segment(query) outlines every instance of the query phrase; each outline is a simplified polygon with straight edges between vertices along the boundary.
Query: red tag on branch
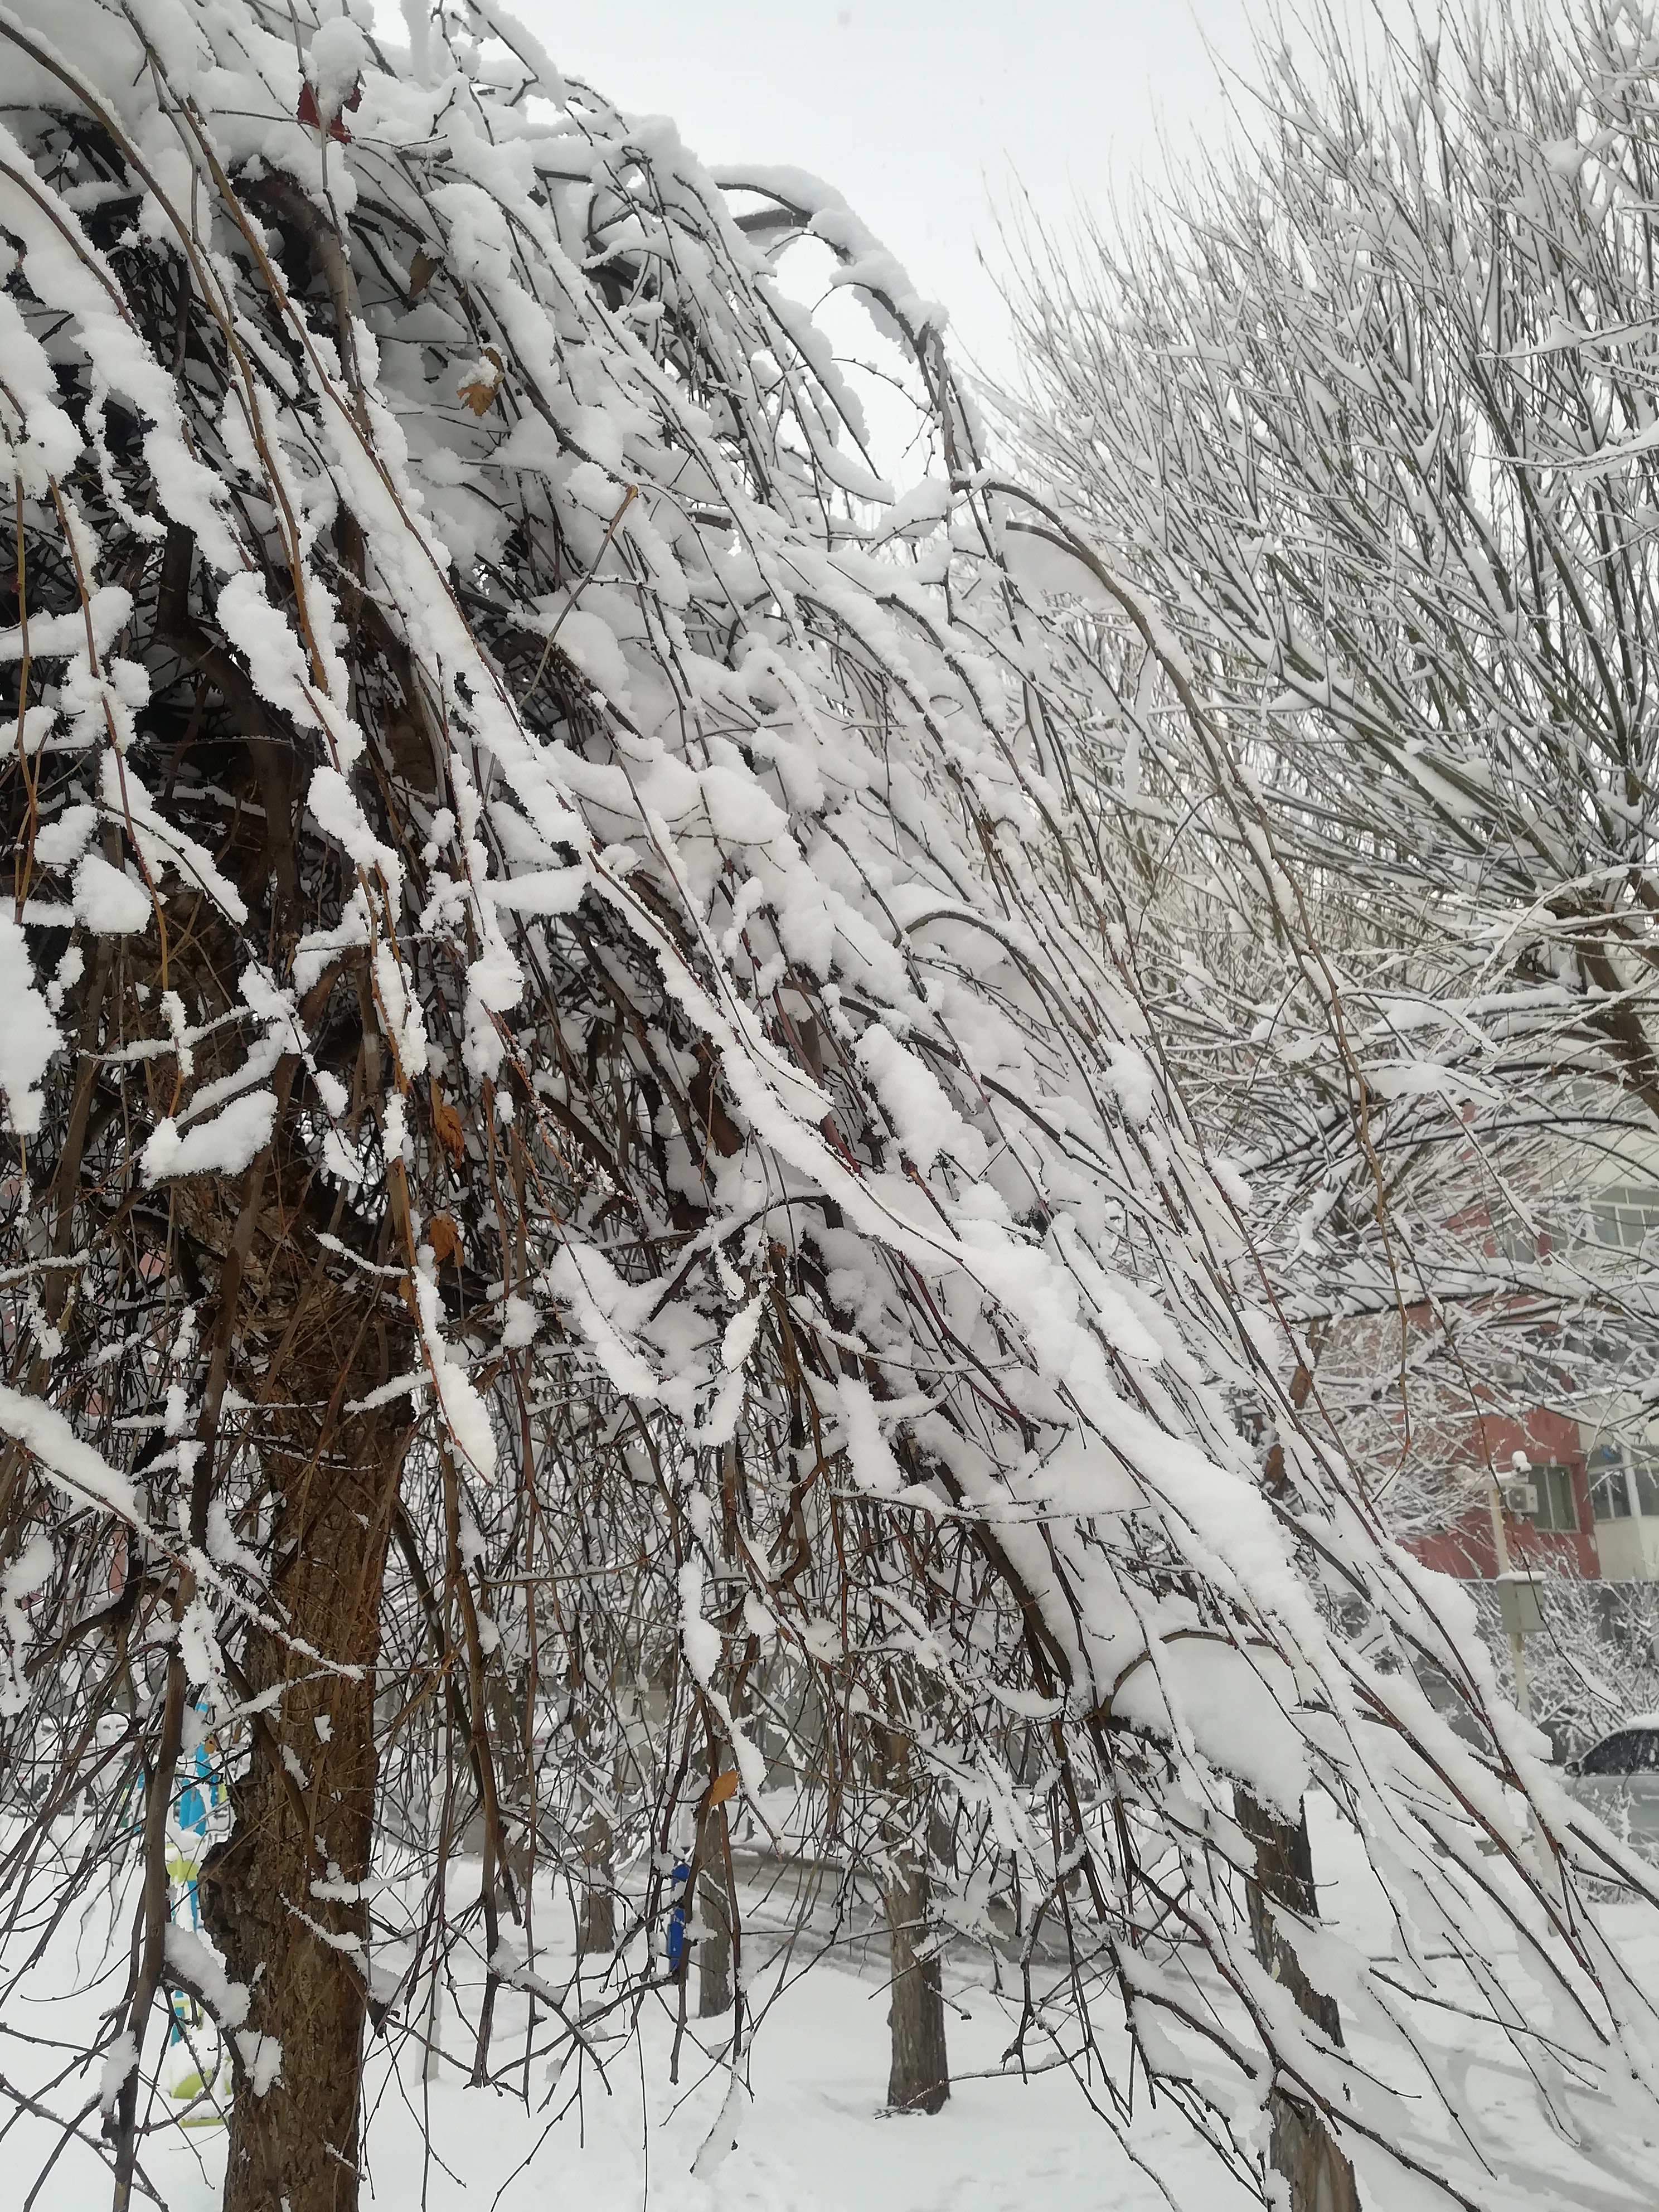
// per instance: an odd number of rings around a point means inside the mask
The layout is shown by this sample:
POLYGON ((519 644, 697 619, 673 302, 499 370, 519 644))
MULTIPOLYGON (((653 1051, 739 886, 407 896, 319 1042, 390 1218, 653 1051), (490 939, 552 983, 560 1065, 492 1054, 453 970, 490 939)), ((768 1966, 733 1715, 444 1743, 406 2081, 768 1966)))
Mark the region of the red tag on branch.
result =
MULTIPOLYGON (((302 80, 296 111, 296 119, 304 125, 319 130, 323 127, 314 89, 308 80, 302 80)), ((350 134, 344 123, 341 113, 335 113, 327 126, 329 136, 343 144, 350 143, 350 134)), ((355 112, 361 106, 362 95, 362 85, 360 81, 343 101, 343 111, 355 112)))

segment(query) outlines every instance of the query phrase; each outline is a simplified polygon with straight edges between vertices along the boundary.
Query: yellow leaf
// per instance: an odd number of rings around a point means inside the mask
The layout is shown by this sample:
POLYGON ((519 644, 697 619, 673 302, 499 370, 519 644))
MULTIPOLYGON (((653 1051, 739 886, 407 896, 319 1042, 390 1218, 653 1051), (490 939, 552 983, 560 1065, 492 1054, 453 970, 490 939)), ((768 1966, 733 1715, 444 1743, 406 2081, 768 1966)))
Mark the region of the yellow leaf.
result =
POLYGON ((717 1776, 710 1787, 708 1796, 708 1802, 711 1808, 723 1803, 735 1795, 738 1784, 738 1776, 735 1770, 727 1770, 717 1776))

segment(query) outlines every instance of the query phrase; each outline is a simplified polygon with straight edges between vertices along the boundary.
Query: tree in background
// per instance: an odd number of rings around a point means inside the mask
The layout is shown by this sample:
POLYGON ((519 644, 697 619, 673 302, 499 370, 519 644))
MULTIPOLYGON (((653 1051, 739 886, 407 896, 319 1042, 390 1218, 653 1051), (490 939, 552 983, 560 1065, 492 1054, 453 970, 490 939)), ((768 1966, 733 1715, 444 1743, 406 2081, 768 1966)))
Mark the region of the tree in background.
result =
MULTIPOLYGON (((693 1898, 737 1811, 783 1856, 826 1839, 877 1869, 915 1954, 922 1818, 957 1807, 951 1852, 927 1851, 933 1893, 987 1866, 1027 1901, 1012 2067, 1089 2053, 1109 1996, 1144 2062, 1245 2175, 1261 2177, 1264 2107, 1327 2171, 1359 2145, 1477 2202, 1483 2114, 1436 2077, 1432 2038, 1455 1988, 1459 2036, 1533 2037, 1484 1967, 1484 1913, 1511 1918, 1559 2063, 1652 2130, 1653 2002, 1578 1898, 1583 1873, 1650 1880, 1556 1792, 1459 1614, 1388 1541, 1360 1485, 1300 1413, 1239 1216, 1239 1181, 1194 1122, 1142 1002, 1126 908, 1089 792, 1100 676, 1018 573, 1024 495, 994 490, 927 309, 836 196, 790 172, 710 176, 662 125, 640 125, 573 83, 489 0, 410 18, 405 52, 349 12, 68 1, 0 22, 8 120, 0 134, 0 403, 13 489, 3 802, 15 884, 0 929, 4 1179, 3 2017, 92 1898, 125 1920, 112 2009, 52 2086, 75 2154, 107 2157, 118 2212, 137 2192, 165 1996, 190 1995, 217 2025, 234 2076, 225 2201, 231 2212, 350 2212, 362 2167, 363 2036, 427 2033, 443 2003, 465 2004, 475 2082, 514 2084, 653 1998, 685 2008, 655 1945, 678 1851, 693 1898), (855 395, 775 263, 810 236, 905 353, 928 443, 925 480, 896 500, 865 453, 855 395), (1413 1938, 1383 1959, 1336 1912, 1302 2003, 1283 1986, 1313 1909, 1299 1808, 1316 1786, 1413 1938), (168 1919, 169 1835, 181 1761, 211 1724, 228 1773, 233 1827, 201 1869, 204 1929, 168 1919), (609 1972, 550 1929, 542 1863, 617 1906, 609 1972), (1452 1736, 1414 1687, 1421 1659, 1443 1667, 1478 1718, 1478 1748, 1452 1736), (811 1778, 776 1805, 760 1714, 811 1778), (465 1838, 480 1862, 477 1893, 456 1907, 448 1860, 465 1838), (1036 1936, 1064 1928, 1064 1971, 1044 1984, 1036 1936)), ((725 2057, 738 2091, 752 2009, 738 1920, 725 2057)))
POLYGON ((1476 1411, 1544 1407, 1639 1443, 1651 1419, 1653 1207, 1608 1230, 1621 1183, 1652 1188, 1659 1065, 1655 676, 1655 165, 1659 157, 1659 34, 1650 7, 1454 11, 1437 34, 1393 46, 1376 82, 1360 74, 1328 17, 1316 70, 1273 56, 1244 150, 1221 157, 1126 237, 1026 238, 1033 275, 1014 291, 1030 382, 1008 421, 1031 471, 1054 485, 1048 580, 1071 601, 1111 696, 1094 729, 1091 799, 1121 851, 1143 971, 1190 1093, 1249 1174, 1255 1227, 1319 1377, 1310 1413, 1340 1432, 1403 1528, 1446 1519, 1448 1455, 1468 1446, 1476 1411), (1052 564, 1076 532, 1104 556, 1101 574, 1052 564))

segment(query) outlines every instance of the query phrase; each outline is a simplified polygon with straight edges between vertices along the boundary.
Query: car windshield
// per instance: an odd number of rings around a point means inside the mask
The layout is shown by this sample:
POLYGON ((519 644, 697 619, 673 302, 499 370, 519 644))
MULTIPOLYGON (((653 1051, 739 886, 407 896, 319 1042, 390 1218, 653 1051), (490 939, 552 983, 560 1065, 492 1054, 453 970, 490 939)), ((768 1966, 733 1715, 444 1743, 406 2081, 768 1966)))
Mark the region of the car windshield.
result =
POLYGON ((1590 1776, 1616 1776, 1638 1771, 1659 1771, 1659 1729, 1623 1729, 1603 1740, 1583 1757, 1579 1771, 1590 1776))

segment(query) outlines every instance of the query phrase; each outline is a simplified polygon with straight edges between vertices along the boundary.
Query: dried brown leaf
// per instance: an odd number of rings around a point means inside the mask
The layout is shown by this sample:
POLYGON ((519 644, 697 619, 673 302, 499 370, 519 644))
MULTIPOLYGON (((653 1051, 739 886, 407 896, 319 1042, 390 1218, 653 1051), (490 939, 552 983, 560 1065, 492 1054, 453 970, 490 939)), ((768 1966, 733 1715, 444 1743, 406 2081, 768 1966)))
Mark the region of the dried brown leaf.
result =
POLYGON ((455 1108, 444 1096, 433 1079, 428 1086, 434 1134, 458 1172, 465 1160, 465 1143, 462 1121, 455 1108))
POLYGON ((504 365, 500 356, 493 347, 485 347, 481 367, 487 365, 492 372, 487 380, 483 375, 474 376, 459 386, 460 399, 480 418, 488 411, 501 388, 504 365))

